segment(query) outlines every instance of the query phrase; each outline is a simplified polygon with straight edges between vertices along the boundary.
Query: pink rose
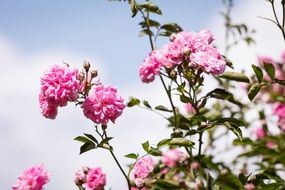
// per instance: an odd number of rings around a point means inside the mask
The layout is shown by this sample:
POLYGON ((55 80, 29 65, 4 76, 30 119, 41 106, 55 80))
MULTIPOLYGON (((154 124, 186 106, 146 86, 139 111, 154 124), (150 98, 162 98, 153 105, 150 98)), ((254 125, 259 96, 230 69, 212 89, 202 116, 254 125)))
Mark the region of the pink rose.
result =
POLYGON ((249 183, 244 186, 245 190, 254 190, 255 188, 254 184, 250 183, 249 183))
POLYGON ((274 142, 269 140, 266 144, 266 147, 270 149, 273 149, 275 145, 275 143, 274 142))
POLYGON ((147 83, 151 82, 155 79, 155 75, 158 75, 160 71, 161 64, 161 60, 162 58, 160 54, 157 50, 154 50, 146 57, 143 63, 139 68, 139 74, 142 81, 142 82, 147 83))
POLYGON ((102 172, 101 168, 94 168, 89 170, 86 176, 86 183, 85 183, 81 186, 83 187, 87 190, 103 190, 106 183, 106 175, 102 173, 102 172))
POLYGON ((50 177, 43 165, 37 165, 25 170, 24 171, 21 176, 18 177, 18 179, 17 184, 12 187, 13 190, 43 190, 43 186, 48 182, 50 177))
POLYGON ((161 159, 162 163, 166 165, 168 167, 173 167, 177 165, 183 158, 184 156, 183 152, 180 151, 176 149, 171 149, 169 150, 164 153, 163 154, 161 159))
POLYGON ((81 107, 83 108, 84 115, 88 118, 92 120, 94 123, 106 125, 109 121, 110 120, 114 123, 117 118, 121 115, 125 106, 123 98, 117 93, 117 89, 111 86, 98 85, 100 86, 94 86, 91 90, 88 96, 83 103, 81 107))
POLYGON ((185 108, 187 112, 188 113, 193 114, 197 113, 196 112, 191 103, 187 103, 186 105, 185 103, 185 108))
POLYGON ((257 128, 255 132, 257 138, 260 139, 264 138, 266 135, 266 133, 264 129, 262 128, 264 127, 259 127, 261 128, 257 128))
POLYGON ((285 118, 285 104, 281 103, 276 103, 273 109, 274 114, 275 114, 280 118, 285 118))
POLYGON ((77 69, 72 69, 67 66, 58 65, 54 65, 52 68, 44 73, 44 76, 41 77, 41 89, 39 97, 39 101, 43 116, 52 119, 56 118, 57 112, 57 107, 66 106, 68 101, 74 101, 77 99, 80 86, 80 82, 78 79, 78 73, 77 69))
POLYGON ((222 74, 225 70, 226 66, 226 63, 218 51, 214 48, 208 47, 206 51, 199 51, 190 55, 190 62, 191 60, 190 66, 192 65, 201 69, 205 72, 214 75, 218 75, 222 74))
POLYGON ((143 157, 138 160, 137 161, 134 166, 130 174, 130 178, 134 181, 137 187, 143 187, 144 180, 146 179, 153 170, 155 165, 155 163, 152 157, 148 155, 143 157))

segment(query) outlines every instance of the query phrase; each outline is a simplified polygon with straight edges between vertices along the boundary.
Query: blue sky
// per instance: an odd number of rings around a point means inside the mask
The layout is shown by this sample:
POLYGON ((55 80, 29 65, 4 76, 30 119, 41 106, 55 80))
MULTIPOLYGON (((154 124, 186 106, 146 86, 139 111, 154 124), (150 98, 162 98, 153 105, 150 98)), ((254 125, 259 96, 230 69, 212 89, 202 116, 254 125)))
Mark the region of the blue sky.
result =
MULTIPOLYGON (((20 1, 12 0, 8 1, 0 0, 0 84, 2 88, 0 95, 0 147, 2 151, 0 159, 0 167, 1 171, 0 178, 0 189, 9 189, 16 181, 16 177, 26 168, 39 163, 45 164, 52 175, 51 182, 46 186, 47 190, 59 189, 64 190, 76 189, 73 183, 73 176, 75 171, 84 165, 93 166, 101 166, 108 175, 108 186, 116 190, 125 189, 125 182, 115 165, 110 155, 104 151, 95 151, 79 156, 79 144, 71 140, 84 132, 91 132, 92 123, 84 118, 80 109, 73 105, 60 109, 58 118, 52 121, 44 119, 40 114, 40 110, 38 105, 39 79, 43 72, 52 65, 67 62, 72 66, 80 67, 85 59, 90 61, 93 67, 97 68, 104 83, 109 83, 117 87, 124 97, 133 96, 151 100, 151 102, 168 105, 166 98, 160 91, 161 87, 159 83, 155 83, 148 85, 141 84, 138 75, 138 68, 150 49, 147 38, 138 38, 140 16, 132 18, 127 2, 109 2, 105 0, 64 0, 58 1, 52 0, 46 1, 30 0, 20 1)), ((262 54, 271 55, 277 59, 284 47, 278 32, 270 23, 257 18, 257 16, 272 16, 265 2, 260 0, 238 0, 233 13, 237 22, 245 22, 257 29, 256 38, 258 42, 256 46, 249 48, 243 45, 237 47, 234 52, 230 54, 237 68, 242 68, 249 64, 255 63, 256 55, 262 54)), ((208 29, 214 33, 218 47, 222 49, 224 34, 223 21, 219 13, 223 8, 220 0, 161 0, 153 2, 159 5, 163 12, 163 16, 155 16, 162 23, 173 21, 178 22, 186 31, 208 29)), ((158 139, 168 137, 164 121, 156 115, 139 109, 126 109, 116 124, 109 127, 111 136, 116 136, 111 142, 124 165, 130 162, 122 157, 129 152, 141 152, 140 143, 148 140, 152 143, 156 143, 158 139)), ((162 39, 159 44, 165 43, 167 39, 162 39)))

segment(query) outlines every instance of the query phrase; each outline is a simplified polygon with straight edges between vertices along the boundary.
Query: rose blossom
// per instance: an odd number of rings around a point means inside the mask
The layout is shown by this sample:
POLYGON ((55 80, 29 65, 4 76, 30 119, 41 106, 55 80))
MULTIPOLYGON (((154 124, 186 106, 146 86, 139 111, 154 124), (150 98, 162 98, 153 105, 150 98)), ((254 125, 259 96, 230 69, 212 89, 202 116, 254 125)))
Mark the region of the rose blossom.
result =
POLYGON ((101 168, 94 168, 89 170, 86 176, 86 183, 85 183, 81 186, 83 187, 87 190, 103 190, 106 183, 106 175, 102 173, 102 172, 101 168))
POLYGON ((148 155, 143 157, 138 160, 137 161, 133 167, 132 171, 131 172, 130 177, 135 183, 137 187, 142 187, 144 182, 144 181, 153 170, 155 165, 155 163, 152 157, 148 155))
POLYGON ((42 108, 41 114, 45 117, 51 119, 55 119, 57 115, 58 111, 58 110, 57 106, 50 105, 48 101, 41 92, 39 95, 39 101, 41 110, 42 108))
POLYGON ((285 118, 285 104, 281 103, 279 103, 279 102, 275 104, 273 112, 275 113, 273 114, 275 114, 280 118, 285 118))
POLYGON ((163 154, 161 159, 162 163, 166 165, 168 167, 173 167, 177 165, 182 159, 184 155, 183 152, 180 151, 176 149, 171 149, 169 150, 164 153, 163 154))
POLYGON ((78 73, 77 69, 72 69, 67 66, 58 65, 54 65, 50 70, 46 71, 40 80, 41 82, 41 88, 39 98, 40 107, 42 110, 42 115, 53 120, 57 114, 57 107, 61 107, 66 105, 68 101, 74 101, 77 99, 80 86, 80 82, 77 77, 78 73))
POLYGON ((253 183, 249 183, 244 186, 245 190, 254 190, 255 188, 254 184, 253 183))
POLYGON ((214 75, 219 75, 223 73, 225 71, 226 63, 219 52, 214 48, 210 47, 208 47, 206 51, 199 51, 190 55, 190 62, 191 60, 190 66, 192 65, 201 69, 205 72, 214 75))
POLYGON ((49 175, 43 165, 37 165, 25 170, 22 174, 22 175, 18 177, 18 180, 16 184, 11 188, 14 190, 43 190, 43 186, 49 181, 49 175))
POLYGON ((266 147, 270 149, 273 149, 275 144, 273 141, 269 140, 270 141, 266 142, 266 147))
POLYGON ((91 90, 88 96, 83 103, 81 107, 83 108, 84 115, 88 118, 92 120, 94 123, 106 125, 109 121, 110 120, 114 123, 117 118, 122 114, 123 110, 125 107, 123 98, 117 94, 117 89, 111 86, 98 85, 100 86, 94 86, 91 90))
POLYGON ((75 174, 75 176, 74 180, 75 184, 79 186, 80 185, 81 185, 86 182, 86 174, 83 170, 82 168, 82 170, 78 170, 75 174))
POLYGON ((160 70, 161 64, 161 60, 160 53, 156 50, 154 50, 146 57, 143 63, 140 67, 139 70, 139 74, 142 81, 142 82, 147 83, 151 82, 155 79, 155 75, 158 75, 160 70))
POLYGON ((257 128, 255 131, 256 137, 259 139, 261 139, 265 137, 266 135, 266 133, 264 129, 262 128, 264 127, 259 127, 261 128, 257 128))

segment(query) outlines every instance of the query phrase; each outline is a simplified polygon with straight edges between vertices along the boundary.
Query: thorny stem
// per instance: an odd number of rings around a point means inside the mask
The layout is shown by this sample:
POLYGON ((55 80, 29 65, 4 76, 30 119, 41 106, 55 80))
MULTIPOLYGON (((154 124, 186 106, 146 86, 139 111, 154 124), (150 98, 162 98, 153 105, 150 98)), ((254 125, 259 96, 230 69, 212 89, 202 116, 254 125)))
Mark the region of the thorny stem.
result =
MULTIPOLYGON (((116 163, 119 168, 121 172, 124 176, 127 181, 128 187, 129 190, 131 190, 131 185, 130 181, 128 177, 124 171, 117 158, 112 149, 110 149, 112 148, 108 149, 116 163)), ((102 125, 103 132, 103 136, 102 134, 103 138, 105 135, 105 138, 108 138, 106 131, 102 125)), ((108 141, 107 144, 109 145, 108 141)))

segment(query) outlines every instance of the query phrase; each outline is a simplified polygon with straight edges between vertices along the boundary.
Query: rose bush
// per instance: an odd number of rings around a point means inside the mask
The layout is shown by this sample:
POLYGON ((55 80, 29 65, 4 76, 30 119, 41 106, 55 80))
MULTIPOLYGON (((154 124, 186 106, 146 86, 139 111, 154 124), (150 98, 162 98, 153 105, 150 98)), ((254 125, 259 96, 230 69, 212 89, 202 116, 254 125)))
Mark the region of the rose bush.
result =
MULTIPOLYGON (((97 79, 98 74, 97 70, 91 70, 89 62, 84 63, 82 70, 65 65, 54 65, 41 78, 41 87, 39 97, 39 102, 43 117, 55 119, 58 113, 58 108, 73 103, 81 108, 85 117, 94 123, 94 134, 84 134, 74 139, 81 143, 80 154, 99 148, 109 151, 126 180, 126 189, 155 190, 175 189, 180 190, 199 189, 285 189, 285 145, 284 141, 285 119, 285 107, 284 88, 285 82, 284 51, 279 62, 269 57, 260 56, 256 65, 252 65, 253 75, 247 77, 244 73, 235 71, 231 62, 214 45, 214 37, 212 33, 206 30, 186 32, 176 23, 161 24, 151 18, 152 14, 162 15, 162 12, 158 6, 149 1, 138 3, 134 0, 128 0, 134 18, 139 12, 144 20, 140 23, 142 29, 141 33, 148 36, 151 48, 150 52, 139 68, 138 74, 143 83, 150 83, 156 80, 160 80, 170 105, 152 105, 146 100, 142 100, 132 97, 127 102, 122 98, 115 87, 108 85, 97 79), (151 144, 147 141, 141 144, 146 154, 129 153, 125 157, 134 160, 130 164, 129 171, 125 171, 117 159, 110 141, 113 137, 108 136, 108 125, 115 122, 127 107, 139 106, 138 105, 163 116, 168 122, 168 126, 172 131, 167 138, 151 144), (230 147, 226 147, 222 152, 242 148, 230 164, 225 160, 217 160, 217 144, 225 143, 220 138, 231 136, 233 133, 236 137, 230 147), (243 93, 247 95, 250 103, 239 100, 233 91, 243 85, 243 93), (157 37, 169 36, 169 42, 158 49, 156 43, 157 37), (205 88, 207 75, 217 82, 215 87, 210 89, 205 88), (245 118, 250 110, 258 113, 258 122, 245 118), (184 103, 186 110, 186 115, 176 103, 184 103), (254 129, 254 135, 243 136, 244 132, 254 129), (272 110, 271 114, 265 113, 265 106, 269 106, 272 110), (269 119, 273 115, 276 119, 269 124, 269 119), (255 162, 251 163, 252 158, 255 162)), ((84 167, 75 173, 75 185, 81 190, 104 190, 106 183, 106 176, 100 167, 91 168, 84 167)), ((18 179, 18 183, 11 188, 15 190, 41 190, 51 177, 41 164, 26 170, 18 179)), ((285 41, 284 23, 285 1, 280 1, 283 9, 283 25, 276 16, 274 22, 282 32, 285 41)), ((226 27, 227 33, 237 29, 242 36, 241 28, 246 26, 227 23, 226 27)), ((246 28, 246 35, 245 42, 250 43, 251 39, 246 28)), ((274 0, 269 0, 276 15, 274 0)), ((233 46, 227 45, 227 52, 233 46)))

